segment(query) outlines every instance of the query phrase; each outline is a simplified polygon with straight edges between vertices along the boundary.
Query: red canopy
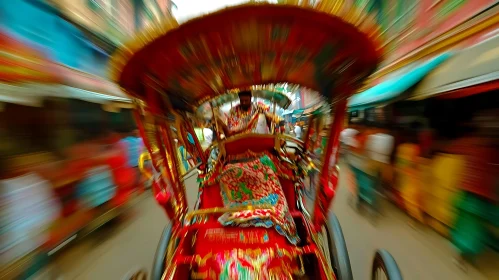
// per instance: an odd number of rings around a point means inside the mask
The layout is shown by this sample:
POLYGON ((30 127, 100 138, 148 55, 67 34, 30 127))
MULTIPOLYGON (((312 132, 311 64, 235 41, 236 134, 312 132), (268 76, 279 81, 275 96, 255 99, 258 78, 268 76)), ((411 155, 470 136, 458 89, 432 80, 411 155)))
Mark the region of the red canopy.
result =
POLYGON ((263 4, 259 3, 237 6, 195 19, 179 26, 171 19, 158 29, 145 33, 134 42, 119 50, 113 58, 113 73, 117 82, 135 96, 140 98, 145 94, 143 84, 147 76, 156 80, 161 90, 167 93, 176 108, 187 110, 231 89, 247 87, 254 85, 287 82, 301 85, 318 91, 331 98, 333 94, 341 97, 345 86, 357 88, 362 80, 374 71, 382 55, 377 43, 378 33, 375 25, 370 23, 368 16, 361 20, 358 13, 346 12, 342 15, 326 9, 275 4, 263 4))

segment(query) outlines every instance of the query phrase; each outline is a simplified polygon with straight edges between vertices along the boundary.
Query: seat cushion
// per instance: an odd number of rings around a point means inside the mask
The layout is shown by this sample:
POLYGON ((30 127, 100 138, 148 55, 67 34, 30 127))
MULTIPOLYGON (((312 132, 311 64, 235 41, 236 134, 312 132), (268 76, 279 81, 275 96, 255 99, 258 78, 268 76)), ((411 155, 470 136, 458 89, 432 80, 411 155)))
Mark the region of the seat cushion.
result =
POLYGON ((246 210, 223 214, 218 220, 224 225, 251 226, 271 228, 273 227, 281 234, 285 236, 293 245, 299 242, 295 224, 290 214, 285 195, 277 175, 277 168, 267 154, 263 156, 234 163, 230 163, 225 166, 221 175, 220 180, 221 193, 225 208, 229 208, 245 206, 252 206, 258 209, 246 210))

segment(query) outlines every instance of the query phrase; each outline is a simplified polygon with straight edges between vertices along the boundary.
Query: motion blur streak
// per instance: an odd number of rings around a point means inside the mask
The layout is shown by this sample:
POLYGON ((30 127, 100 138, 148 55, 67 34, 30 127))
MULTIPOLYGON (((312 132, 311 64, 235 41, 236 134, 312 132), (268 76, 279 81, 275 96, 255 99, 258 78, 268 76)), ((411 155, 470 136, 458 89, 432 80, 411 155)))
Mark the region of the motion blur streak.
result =
MULTIPOLYGON (((107 76, 109 59, 118 48, 133 36, 171 16, 181 24, 195 16, 249 1, 191 0, 0 0, 0 267, 0 279, 26 279, 32 275, 41 279, 121 279, 131 268, 130 263, 149 267, 162 226, 166 222, 148 192, 142 192, 151 185, 138 170, 138 157, 145 149, 134 120, 135 102, 107 76), (103 248, 99 228, 116 217, 133 217, 115 232, 115 245, 103 248), (68 244, 84 244, 97 236, 98 242, 82 253, 68 244), (137 251, 123 252, 118 248, 132 248, 137 251), (93 261, 103 259, 101 267, 93 261)), ((406 279, 499 279, 499 34, 499 6, 496 0, 403 1, 399 0, 345 0, 334 2, 339 14, 354 6, 367 13, 379 26, 385 53, 384 60, 360 92, 349 100, 348 117, 341 138, 341 185, 334 210, 343 224, 347 241, 367 250, 385 246, 395 254, 406 279), (369 209, 376 215, 366 217, 344 205, 348 199, 353 199, 354 210, 369 209), (406 221, 418 229, 427 228, 429 232, 406 228, 406 221)), ((279 131, 293 136, 307 135, 309 120, 321 100, 308 89, 284 85, 277 90, 287 94, 292 103, 288 109, 275 109, 280 118, 279 131)), ((216 141, 216 127, 211 121, 214 113, 208 103, 199 110, 205 113, 194 129, 204 149, 216 141)), ((185 136, 175 134, 179 161, 184 172, 198 163, 178 139, 185 136)), ((361 252, 352 251, 350 255, 357 279, 367 279, 370 272, 361 252)), ((307 191, 309 201, 315 198, 316 176, 311 176, 307 191)), ((305 7, 323 5, 332 1, 296 0, 305 7)), ((191 203, 197 195, 195 182, 189 182, 188 194, 191 203)), ((221 115, 227 115, 236 102, 220 106, 221 115)), ((323 149, 318 132, 316 153, 319 158, 323 149)), ((292 1, 269 1, 279 3, 292 1)))

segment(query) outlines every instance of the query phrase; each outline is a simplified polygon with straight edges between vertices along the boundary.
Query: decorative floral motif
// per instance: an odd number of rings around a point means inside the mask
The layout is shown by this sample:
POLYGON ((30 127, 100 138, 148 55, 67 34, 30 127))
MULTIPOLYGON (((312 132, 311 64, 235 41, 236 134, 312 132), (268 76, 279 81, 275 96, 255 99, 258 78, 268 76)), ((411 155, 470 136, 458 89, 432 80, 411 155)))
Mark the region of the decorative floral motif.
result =
POLYGON ((257 232, 249 230, 229 231, 224 228, 213 228, 207 230, 204 236, 204 239, 209 242, 216 242, 222 244, 264 244, 270 241, 268 233, 266 231, 262 232, 257 232))
POLYGON ((227 164, 224 169, 220 178, 221 194, 224 202, 224 206, 229 208, 252 205, 254 206, 271 205, 272 209, 264 209, 240 211, 231 213, 226 213, 219 218, 220 223, 226 226, 233 225, 246 227, 250 226, 263 227, 269 228, 274 227, 278 233, 286 237, 293 245, 299 242, 295 224, 290 214, 283 190, 276 174, 277 168, 269 156, 266 155, 249 161, 227 164))
POLYGON ((292 256, 283 256, 275 253, 273 249, 261 250, 255 250, 251 252, 243 252, 240 250, 236 249, 229 252, 222 252, 215 255, 215 259, 216 265, 220 271, 218 279, 225 280, 232 280, 236 279, 241 280, 269 280, 273 279, 286 280, 291 280, 294 272, 298 270, 297 264, 292 256), (292 262, 293 267, 289 266, 292 262))

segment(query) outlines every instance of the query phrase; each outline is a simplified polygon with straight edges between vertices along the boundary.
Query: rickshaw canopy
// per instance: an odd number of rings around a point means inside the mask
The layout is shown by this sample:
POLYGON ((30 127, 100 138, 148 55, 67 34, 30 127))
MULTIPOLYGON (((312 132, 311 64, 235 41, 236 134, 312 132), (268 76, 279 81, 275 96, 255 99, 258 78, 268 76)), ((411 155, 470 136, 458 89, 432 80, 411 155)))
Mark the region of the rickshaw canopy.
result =
POLYGON ((205 102, 230 91, 257 85, 280 83, 297 84, 318 91, 332 102, 337 98, 342 99, 347 97, 351 90, 359 87, 364 79, 374 71, 381 58, 381 50, 378 46, 378 30, 372 17, 360 13, 354 9, 341 9, 327 1, 316 4, 292 4, 252 3, 232 7, 194 19, 180 25, 171 17, 167 17, 162 24, 151 29, 117 51, 112 60, 111 75, 118 84, 134 97, 144 99, 146 95, 146 83, 154 81, 156 91, 168 96, 174 109, 192 111, 205 102))

